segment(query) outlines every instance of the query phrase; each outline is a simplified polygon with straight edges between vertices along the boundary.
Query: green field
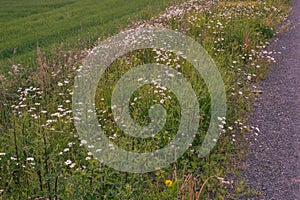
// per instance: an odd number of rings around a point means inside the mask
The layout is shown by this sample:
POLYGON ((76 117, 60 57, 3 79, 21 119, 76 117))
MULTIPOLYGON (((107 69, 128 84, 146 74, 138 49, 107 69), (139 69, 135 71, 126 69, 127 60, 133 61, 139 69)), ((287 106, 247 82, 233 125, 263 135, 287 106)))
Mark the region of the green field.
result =
POLYGON ((0 60, 1 68, 7 68, 7 65, 20 62, 30 64, 35 61, 36 49, 37 44, 43 49, 48 49, 56 47, 62 42, 66 44, 74 45, 78 39, 87 46, 92 46, 98 37, 111 34, 123 27, 130 24, 130 20, 147 19, 154 14, 161 10, 169 4, 172 0, 138 0, 134 1, 128 0, 86 0, 82 1, 76 0, 66 0, 62 1, 56 0, 48 0, 44 1, 36 0, 14 0, 8 1, 0 0, 0 60))

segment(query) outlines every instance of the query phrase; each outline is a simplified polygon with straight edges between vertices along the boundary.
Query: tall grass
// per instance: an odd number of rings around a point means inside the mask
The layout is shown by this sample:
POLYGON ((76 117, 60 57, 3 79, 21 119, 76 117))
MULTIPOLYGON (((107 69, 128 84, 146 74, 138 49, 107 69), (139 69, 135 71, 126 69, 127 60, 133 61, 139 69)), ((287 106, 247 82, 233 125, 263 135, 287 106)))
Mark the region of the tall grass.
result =
MULTIPOLYGON (((209 122, 210 106, 210 96, 202 78, 191 65, 178 55, 163 50, 153 49, 134 51, 118 59, 105 71, 105 75, 100 79, 96 96, 96 112, 100 123, 112 143, 128 150, 139 152, 151 151, 166 145, 176 132, 180 115, 178 103, 171 91, 151 84, 137 90, 131 98, 129 107, 134 120, 141 125, 149 123, 148 110, 153 103, 161 103, 168 111, 168 120, 162 131, 151 139, 137 139, 125 135, 116 124, 112 115, 110 101, 112 89, 121 76, 134 66, 151 62, 156 62, 170 66, 183 74, 192 85, 198 97, 201 113, 200 127, 193 143, 186 153, 171 166, 144 174, 134 174, 113 170, 94 157, 84 145, 84 141, 79 139, 74 126, 71 105, 74 79, 78 66, 89 51, 82 51, 82 44, 72 45, 68 48, 61 46, 45 52, 40 47, 44 39, 40 38, 38 43, 33 43, 37 57, 35 66, 31 68, 16 64, 9 68, 7 75, 0 75, 0 145, 0 199, 177 199, 219 199, 230 198, 229 189, 233 187, 232 180, 228 179, 227 175, 236 173, 235 163, 241 151, 238 144, 244 131, 252 128, 243 124, 243 117, 249 109, 249 101, 253 95, 252 86, 266 71, 268 64, 275 61, 271 53, 266 50, 267 43, 275 34, 274 26, 286 16, 287 4, 276 5, 276 1, 215 1, 211 2, 193 1, 169 8, 166 12, 144 23, 135 23, 133 27, 154 25, 179 30, 201 43, 215 61, 222 76, 226 89, 228 109, 227 116, 219 119, 221 137, 213 151, 204 158, 199 158, 199 149, 209 122)), ((83 21, 88 30, 94 30, 93 35, 98 33, 96 22, 91 16, 76 14, 72 17, 71 12, 66 11, 67 7, 62 7, 57 10, 36 14, 44 16, 54 29, 60 22, 53 23, 56 18, 62 20, 68 18, 73 21, 83 21)), ((104 12, 103 17, 109 16, 106 25, 100 26, 106 32, 110 27, 116 30, 118 24, 129 16, 123 13, 120 20, 119 15, 111 16, 120 9, 116 1, 101 1, 99 4, 111 9, 104 12)), ((78 10, 89 8, 91 13, 97 12, 97 7, 89 1, 81 2, 66 1, 66 5, 78 10)), ((126 2, 124 12, 133 12, 141 2, 132 2, 126 2)), ((26 32, 24 37, 17 41, 20 46, 25 45, 35 37, 26 32)), ((57 39, 59 34, 52 38, 45 33, 47 46, 57 39)), ((11 24, 26 23, 26 17, 12 20, 11 24)), ((8 34, 10 29, 11 38, 20 27, 3 30, 8 34)), ((41 26, 42 31, 45 25, 37 19, 36 24, 41 26)), ((70 40, 77 38, 79 34, 75 33, 70 40)), ((72 26, 67 24, 65 29, 69 31, 72 26)), ((35 17, 29 13, 28 18, 35 17)), ((87 48, 92 44, 85 43, 87 48)))

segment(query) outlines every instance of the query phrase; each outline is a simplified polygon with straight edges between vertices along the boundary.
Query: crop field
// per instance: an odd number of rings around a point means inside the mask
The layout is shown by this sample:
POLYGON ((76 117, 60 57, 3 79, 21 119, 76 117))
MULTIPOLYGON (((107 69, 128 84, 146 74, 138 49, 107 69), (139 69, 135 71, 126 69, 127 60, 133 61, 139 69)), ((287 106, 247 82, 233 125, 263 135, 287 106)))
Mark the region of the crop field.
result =
MULTIPOLYGON (((256 134, 260 134, 259 128, 244 123, 251 101, 255 95, 257 81, 263 78, 267 71, 269 63, 276 62, 272 55, 277 53, 268 49, 268 45, 276 33, 275 27, 286 18, 289 9, 287 1, 280 0, 234 1, 168 1, 156 0, 148 1, 106 0, 98 1, 56 0, 40 1, 36 0, 12 1, 0 1, 0 61, 1 65, 0 74, 0 200, 13 199, 98 199, 161 200, 239 199, 240 195, 250 195, 257 192, 249 189, 242 180, 231 178, 239 175, 239 162, 245 149, 240 143, 244 140, 243 133, 250 130, 256 134), (211 92, 204 76, 192 66, 194 60, 187 62, 184 53, 161 48, 136 49, 118 57, 105 69, 97 82, 84 77, 80 79, 78 75, 83 71, 83 61, 87 57, 99 53, 92 47, 105 41, 110 36, 125 30, 140 30, 141 27, 175 30, 187 36, 202 46, 213 61, 224 84, 222 89, 226 94, 226 114, 217 117, 213 106, 211 92), (199 118, 195 118, 197 127, 187 148, 183 153, 168 165, 157 166, 152 170, 144 170, 148 165, 141 165, 136 174, 126 168, 132 163, 124 162, 127 158, 125 154, 117 164, 121 170, 111 167, 114 163, 99 159, 97 155, 108 154, 119 148, 137 155, 155 151, 163 148, 174 141, 181 127, 180 119, 184 114, 180 100, 189 98, 183 85, 179 87, 181 98, 177 93, 163 85, 161 74, 171 81, 179 76, 188 81, 195 94, 195 106, 199 112, 199 118), (116 113, 124 111, 112 103, 114 91, 120 80, 134 79, 128 76, 132 71, 150 62, 167 67, 149 82, 145 77, 147 70, 141 71, 133 81, 145 83, 136 89, 125 104, 126 116, 116 117, 116 113), (146 127, 152 123, 153 107, 163 108, 166 112, 160 114, 156 126, 165 116, 165 122, 158 132, 145 138, 127 134, 126 130, 135 127, 146 127), (90 125, 79 129, 77 123, 89 119, 90 114, 96 117, 97 128, 101 127, 109 143, 105 148, 96 144, 101 138, 88 131, 90 125), (218 138, 210 138, 215 144, 208 154, 202 157, 202 145, 210 126, 212 119, 218 119, 214 125, 218 138), (83 91, 94 91, 94 96, 76 95, 79 80, 85 83, 83 91), (90 100, 94 109, 79 110, 81 105, 89 104, 90 100), (93 135, 95 140, 84 138, 80 131, 93 135), (97 85, 92 89, 92 83, 97 85)), ((125 83, 119 87, 122 97, 131 94, 125 83)), ((130 43, 133 34, 120 41, 120 43, 130 43)), ((176 149, 177 145, 169 145, 176 149)))
POLYGON ((93 0, 80 1, 76 0, 67 0, 63 1, 53 0, 42 1, 36 0, 29 0, 21 1, 19 0, 7 1, 0 2, 0 54, 1 68, 5 68, 4 64, 10 64, 22 60, 22 64, 25 61, 30 64, 36 60, 31 59, 36 55, 36 48, 37 44, 43 49, 49 50, 51 47, 60 45, 62 43, 75 45, 79 39, 82 44, 86 47, 93 45, 98 38, 104 35, 112 34, 126 25, 130 24, 130 20, 143 19, 147 19, 152 15, 167 6, 170 0, 139 1, 119 0, 103 0, 99 1, 93 0))

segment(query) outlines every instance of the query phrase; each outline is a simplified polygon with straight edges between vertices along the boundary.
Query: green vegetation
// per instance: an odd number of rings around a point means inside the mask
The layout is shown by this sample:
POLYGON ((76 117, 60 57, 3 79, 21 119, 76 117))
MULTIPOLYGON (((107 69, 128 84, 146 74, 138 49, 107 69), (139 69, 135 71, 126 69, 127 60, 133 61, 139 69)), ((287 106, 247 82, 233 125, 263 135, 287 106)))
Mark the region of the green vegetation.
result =
POLYGON ((147 19, 154 14, 168 5, 172 0, 159 0, 149 1, 139 0, 135 1, 125 0, 100 0, 102 1, 92 0, 81 1, 77 0, 67 0, 63 1, 53 0, 42 1, 36 0, 26 0, 24 1, 16 0, 10 1, 0 1, 0 64, 7 69, 4 65, 12 64, 20 62, 30 64, 36 61, 32 59, 36 56, 36 49, 37 43, 43 49, 49 51, 53 46, 56 47, 63 43, 75 45, 80 38, 81 47, 89 47, 95 43, 98 38, 104 35, 112 34, 121 28, 129 24, 131 19, 147 19))
MULTIPOLYGON (((17 60, 20 65, 6 66, 9 71, 6 75, 0 75, 0 199, 159 199, 163 200, 176 199, 218 199, 231 198, 235 194, 227 192, 235 185, 238 193, 245 191, 245 186, 237 183, 233 184, 227 175, 238 174, 236 163, 239 159, 243 150, 238 143, 242 140, 242 133, 252 128, 243 124, 243 117, 249 109, 249 101, 253 95, 251 86, 266 73, 268 64, 274 60, 266 49, 268 42, 275 34, 274 27, 283 20, 287 13, 289 3, 278 0, 256 1, 240 1, 188 2, 170 8, 164 15, 148 21, 148 24, 159 25, 182 32, 192 37, 204 47, 214 60, 222 76, 226 89, 228 109, 227 116, 220 119, 220 129, 221 137, 212 152, 204 158, 199 158, 199 149, 208 126, 210 118, 210 97, 202 78, 193 67, 181 57, 171 52, 155 49, 147 49, 132 52, 116 60, 106 71, 99 83, 96 95, 96 111, 99 123, 105 131, 111 142, 127 150, 138 152, 152 151, 166 145, 176 133, 180 114, 180 108, 174 94, 169 90, 154 84, 149 84, 138 89, 131 98, 129 109, 136 123, 144 125, 149 123, 148 111, 151 105, 159 102, 168 112, 168 120, 162 131, 151 139, 137 139, 125 135, 115 123, 110 105, 112 89, 121 76, 133 67, 144 63, 155 62, 167 65, 182 73, 191 84, 197 95, 202 116, 199 129, 192 145, 181 158, 166 168, 143 174, 134 174, 117 171, 106 166, 93 156, 78 137, 74 124, 71 105, 74 80, 76 72, 87 52, 81 50, 91 46, 97 37, 114 33, 126 24, 129 16, 136 16, 136 8, 155 3, 138 1, 99 1, 105 11, 99 16, 89 15, 98 11, 97 7, 89 1, 63 1, 66 3, 36 3, 42 8, 38 13, 28 10, 16 13, 14 17, 4 14, 7 19, 11 18, 7 29, 1 29, 1 38, 7 38, 8 43, 1 43, 1 55, 4 60, 17 60), (31 33, 32 29, 27 29, 23 37, 14 35, 27 22, 37 28, 36 35, 31 33), (51 46, 60 42, 70 42, 70 46, 51 46), (17 58, 11 57, 14 46, 18 46, 16 53, 17 58), (91 42, 77 43, 78 38, 87 41, 92 38, 91 42), (45 50, 36 47, 36 40, 45 50), (39 17, 31 21, 36 16, 43 16, 44 22, 39 17), (82 30, 78 25, 78 21, 82 21, 82 30), (46 33, 49 29, 54 30, 51 34, 46 33), (103 24, 98 25, 99 18, 103 24), (36 57, 32 57, 35 50, 36 57), (35 62, 28 62, 31 58, 35 62), (19 37, 15 42, 14 37, 19 37)), ((147 19, 151 16, 148 12, 139 11, 139 19, 145 13, 147 19)), ((1 25, 8 22, 0 21, 1 25)))

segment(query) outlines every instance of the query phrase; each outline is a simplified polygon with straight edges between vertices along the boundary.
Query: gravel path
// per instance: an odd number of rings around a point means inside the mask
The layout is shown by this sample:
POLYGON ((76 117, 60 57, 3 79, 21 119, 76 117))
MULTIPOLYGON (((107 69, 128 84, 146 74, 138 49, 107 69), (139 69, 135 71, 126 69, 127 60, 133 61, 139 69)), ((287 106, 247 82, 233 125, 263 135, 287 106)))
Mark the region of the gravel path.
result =
POLYGON ((278 63, 271 66, 271 71, 267 79, 261 82, 260 87, 263 91, 259 100, 255 104, 253 108, 253 114, 250 118, 250 123, 258 126, 261 132, 258 136, 252 133, 248 133, 249 151, 244 162, 245 169, 242 170, 242 175, 246 180, 251 188, 262 192, 261 196, 244 197, 241 199, 292 200, 300 199, 300 103, 300 0, 294 0, 292 3, 293 11, 288 20, 290 20, 295 27, 291 30, 280 35, 278 41, 273 44, 274 49, 283 53, 276 58, 278 63))

